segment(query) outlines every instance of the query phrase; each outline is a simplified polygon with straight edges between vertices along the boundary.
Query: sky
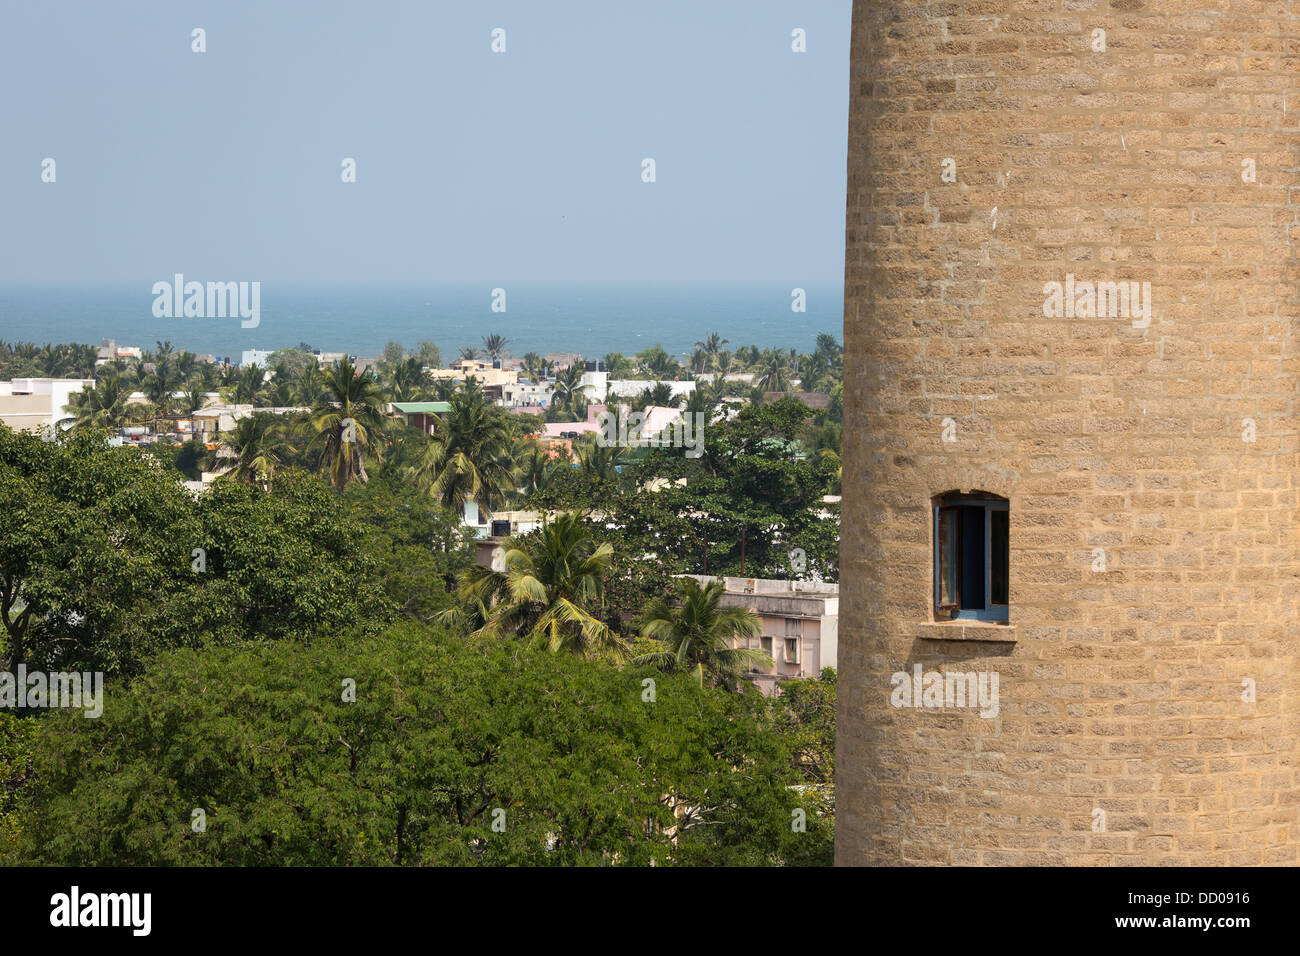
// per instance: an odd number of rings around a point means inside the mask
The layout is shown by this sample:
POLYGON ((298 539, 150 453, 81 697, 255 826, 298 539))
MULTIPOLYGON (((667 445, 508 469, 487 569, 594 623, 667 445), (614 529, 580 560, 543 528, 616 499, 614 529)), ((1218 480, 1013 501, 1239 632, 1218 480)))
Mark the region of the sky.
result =
POLYGON ((842 280, 851 0, 559 0, 519 2, 192 0, 0 0, 0 281, 169 280, 173 274, 222 281, 578 280, 842 280), (791 51, 794 29, 806 31, 806 53, 791 51), (194 28, 205 30, 206 53, 192 52, 194 28), (504 29, 506 52, 493 53, 492 30, 504 29), (356 162, 356 183, 341 182, 346 158, 356 162), (642 182, 644 158, 655 160, 655 183, 642 182), (53 158, 55 182, 41 182, 44 159, 53 158))

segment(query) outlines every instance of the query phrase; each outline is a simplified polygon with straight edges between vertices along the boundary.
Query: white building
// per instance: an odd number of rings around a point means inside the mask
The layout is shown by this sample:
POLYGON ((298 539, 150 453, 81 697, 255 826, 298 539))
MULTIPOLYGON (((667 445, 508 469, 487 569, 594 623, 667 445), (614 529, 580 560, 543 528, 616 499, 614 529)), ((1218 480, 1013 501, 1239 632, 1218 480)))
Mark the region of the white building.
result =
POLYGON ((551 404, 554 389, 552 384, 547 382, 536 384, 515 381, 502 386, 502 393, 501 404, 506 407, 536 407, 543 409, 551 404))
POLYGON ((19 378, 8 382, 0 382, 0 421, 16 430, 38 431, 48 426, 54 426, 61 420, 71 416, 69 405, 72 395, 95 386, 94 379, 19 378))

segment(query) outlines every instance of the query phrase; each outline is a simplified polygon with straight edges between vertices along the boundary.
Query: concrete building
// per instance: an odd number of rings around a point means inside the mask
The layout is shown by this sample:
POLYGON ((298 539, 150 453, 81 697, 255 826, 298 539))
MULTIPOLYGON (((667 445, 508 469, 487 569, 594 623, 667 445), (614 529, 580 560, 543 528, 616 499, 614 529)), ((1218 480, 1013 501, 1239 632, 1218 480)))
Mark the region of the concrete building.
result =
POLYGON ((484 534, 476 540, 475 563, 498 571, 504 571, 504 542, 508 537, 526 534, 542 526, 543 518, 541 512, 521 510, 509 510, 494 512, 484 534))
POLYGON ((430 369, 428 373, 431 378, 440 379, 452 379, 463 382, 470 377, 474 377, 485 393, 491 400, 499 400, 503 398, 504 389, 508 386, 515 386, 518 382, 518 371, 505 369, 477 359, 461 359, 451 363, 449 367, 444 369, 430 369))
POLYGON ((531 408, 543 412, 550 404, 553 397, 554 387, 552 383, 546 382, 536 383, 517 381, 503 385, 501 403, 509 409, 522 408, 526 409, 531 408))
POLYGON ((720 602, 721 606, 740 606, 755 612, 762 623, 762 635, 749 641, 749 646, 761 650, 773 658, 773 667, 752 670, 748 676, 765 695, 772 696, 778 692, 778 682, 803 677, 818 677, 823 667, 837 667, 839 606, 838 585, 832 583, 697 575, 681 575, 694 578, 702 585, 721 579, 726 590, 720 602))
POLYGON ((143 352, 140 347, 132 346, 118 346, 115 340, 103 339, 97 350, 96 366, 103 365, 118 359, 142 359, 143 352))
POLYGON ((1300 537, 1297 483, 1297 198, 1295 13, 1287 3, 1255 4, 1245 16, 1182 4, 1082 5, 1003 0, 995 4, 882 4, 857 1, 853 12, 846 241, 844 496, 841 573, 845 618, 840 656, 836 775, 836 857, 838 864, 1223 866, 1300 863, 1300 537), (971 706, 969 677, 996 693, 994 707, 971 706))
POLYGON ((69 405, 72 395, 95 385, 95 381, 83 379, 20 378, 7 382, 0 382, 0 422, 15 430, 38 431, 58 423, 72 414, 69 405))

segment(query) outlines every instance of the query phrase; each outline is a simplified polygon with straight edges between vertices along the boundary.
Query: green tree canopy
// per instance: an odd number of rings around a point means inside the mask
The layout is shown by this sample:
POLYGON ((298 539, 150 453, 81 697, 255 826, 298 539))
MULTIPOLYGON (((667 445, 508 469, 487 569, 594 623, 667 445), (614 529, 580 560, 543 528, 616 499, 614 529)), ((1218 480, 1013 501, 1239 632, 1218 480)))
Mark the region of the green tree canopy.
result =
POLYGON ((21 820, 21 862, 70 865, 465 865, 825 864, 830 861, 831 823, 810 805, 783 742, 767 729, 764 701, 700 688, 688 677, 656 674, 651 696, 643 672, 618 670, 504 644, 476 647, 411 624, 377 637, 167 653, 128 688, 111 687, 104 717, 92 721, 64 712, 43 717, 33 751, 32 813, 21 820), (195 808, 205 811, 205 832, 192 827, 195 808), (808 814, 806 832, 791 824, 801 809, 808 814), (348 680, 355 682, 355 702, 344 700, 348 680))

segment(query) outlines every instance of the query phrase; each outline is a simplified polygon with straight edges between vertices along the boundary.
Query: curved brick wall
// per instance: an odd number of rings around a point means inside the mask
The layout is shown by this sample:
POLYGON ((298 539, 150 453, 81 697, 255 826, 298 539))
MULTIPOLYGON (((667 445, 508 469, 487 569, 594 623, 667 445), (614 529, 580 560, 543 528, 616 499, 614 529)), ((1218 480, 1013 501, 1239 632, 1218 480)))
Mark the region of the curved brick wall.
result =
POLYGON ((1300 232, 1300 14, 1290 3, 982 2, 854 4, 845 312, 848 375, 837 786, 837 861, 842 864, 1293 864, 1300 861, 1300 699, 1296 391, 1295 325, 1300 281, 1293 242, 1300 232), (933 622, 930 496, 954 489, 990 491, 1010 499, 1010 627, 966 627, 933 622), (891 707, 891 674, 923 669, 998 674, 998 716, 967 709, 891 707), (1075 280, 1150 282, 1152 319, 1045 317, 1044 285, 1075 280))

